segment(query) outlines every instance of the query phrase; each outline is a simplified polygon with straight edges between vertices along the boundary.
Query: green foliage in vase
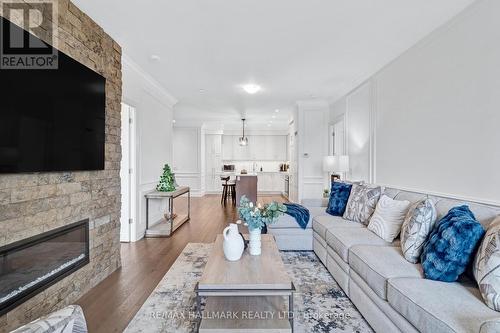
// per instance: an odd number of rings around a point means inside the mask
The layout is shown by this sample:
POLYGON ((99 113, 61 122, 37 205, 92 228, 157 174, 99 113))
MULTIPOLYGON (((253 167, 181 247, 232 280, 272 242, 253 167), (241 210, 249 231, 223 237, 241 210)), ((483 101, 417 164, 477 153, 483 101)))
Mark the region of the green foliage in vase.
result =
POLYGON ((163 173, 160 178, 159 184, 156 186, 156 190, 162 192, 170 192, 175 190, 174 181, 174 177, 171 170, 170 166, 166 163, 163 169, 163 173))
POLYGON ((286 206, 280 203, 276 202, 269 203, 263 206, 259 204, 256 207, 246 196, 242 196, 240 201, 240 205, 238 211, 240 218, 247 223, 250 229, 259 229, 266 225, 274 223, 278 217, 284 214, 287 210, 286 206))

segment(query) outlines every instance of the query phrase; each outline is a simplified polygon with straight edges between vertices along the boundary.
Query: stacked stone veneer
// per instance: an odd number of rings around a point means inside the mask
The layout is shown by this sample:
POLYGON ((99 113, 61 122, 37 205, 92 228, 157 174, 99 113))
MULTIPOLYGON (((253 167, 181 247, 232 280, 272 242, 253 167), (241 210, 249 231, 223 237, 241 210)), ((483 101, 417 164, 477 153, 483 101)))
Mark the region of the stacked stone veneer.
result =
MULTIPOLYGON (((81 269, 40 293, 0 318, 0 332, 7 331, 75 301, 120 266, 119 222, 120 212, 120 168, 121 148, 120 144, 121 76, 121 48, 93 21, 67 0, 58 0, 58 49, 102 75, 106 78, 106 116, 105 171, 43 173, 6 175, 0 174, 0 246, 4 245, 87 218, 90 218, 90 263, 81 269)), ((38 36, 51 44, 51 35, 38 36)))

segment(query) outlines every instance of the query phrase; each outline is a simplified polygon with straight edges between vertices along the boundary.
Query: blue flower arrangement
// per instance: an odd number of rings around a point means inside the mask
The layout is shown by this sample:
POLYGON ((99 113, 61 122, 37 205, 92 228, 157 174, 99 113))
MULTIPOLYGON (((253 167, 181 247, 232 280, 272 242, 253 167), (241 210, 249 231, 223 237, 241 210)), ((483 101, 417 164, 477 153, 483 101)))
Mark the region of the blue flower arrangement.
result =
POLYGON ((263 205, 259 204, 256 207, 246 196, 242 196, 240 200, 240 205, 238 211, 240 218, 248 224, 249 229, 260 229, 265 226, 274 223, 278 217, 284 214, 287 210, 286 206, 280 203, 274 202, 267 204, 263 205))

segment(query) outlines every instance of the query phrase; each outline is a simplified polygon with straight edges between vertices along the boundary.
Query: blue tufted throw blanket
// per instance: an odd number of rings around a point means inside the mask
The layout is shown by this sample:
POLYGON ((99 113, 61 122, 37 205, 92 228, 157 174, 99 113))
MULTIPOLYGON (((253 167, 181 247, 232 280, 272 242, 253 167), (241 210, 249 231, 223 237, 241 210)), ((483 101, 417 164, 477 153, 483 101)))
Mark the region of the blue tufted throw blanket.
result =
POLYGON ((286 214, 290 215, 290 216, 294 217, 297 222, 302 229, 306 229, 308 223, 310 218, 310 213, 308 209, 303 206, 297 204, 289 203, 284 203, 284 204, 287 208, 286 214))

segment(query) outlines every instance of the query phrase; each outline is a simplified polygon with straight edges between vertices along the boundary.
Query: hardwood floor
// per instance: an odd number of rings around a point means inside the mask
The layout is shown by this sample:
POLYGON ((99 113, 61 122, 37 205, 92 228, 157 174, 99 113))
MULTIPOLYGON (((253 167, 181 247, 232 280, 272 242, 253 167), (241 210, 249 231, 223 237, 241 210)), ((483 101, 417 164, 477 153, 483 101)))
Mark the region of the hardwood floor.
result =
MULTIPOLYGON (((188 243, 193 242, 212 243, 215 238, 229 223, 237 220, 237 211, 230 203, 224 208, 220 203, 220 195, 209 195, 202 198, 193 198, 191 208, 191 221, 182 226, 169 238, 155 238, 143 239, 135 243, 125 243, 121 244, 122 267, 84 295, 77 303, 83 308, 87 321, 89 332, 101 332, 105 333, 114 332, 122 332, 188 243)), ((286 201, 280 196, 260 196, 258 201, 262 203, 273 201, 286 201)), ((181 199, 176 205, 176 209, 182 210, 183 200, 181 199)))

